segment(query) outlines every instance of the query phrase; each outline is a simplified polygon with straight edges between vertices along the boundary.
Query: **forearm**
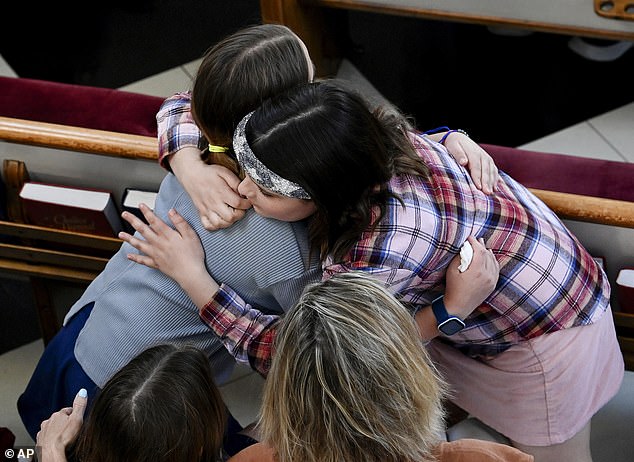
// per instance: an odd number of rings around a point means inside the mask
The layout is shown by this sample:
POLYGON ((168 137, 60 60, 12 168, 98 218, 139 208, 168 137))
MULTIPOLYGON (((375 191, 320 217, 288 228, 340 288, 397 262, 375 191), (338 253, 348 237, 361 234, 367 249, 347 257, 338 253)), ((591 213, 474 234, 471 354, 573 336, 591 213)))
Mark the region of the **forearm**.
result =
POLYGON ((438 336, 439 332, 437 326, 437 322, 431 308, 431 305, 427 305, 416 312, 414 319, 418 327, 419 333, 423 341, 429 341, 438 336))
POLYGON ((252 368, 265 377, 268 373, 270 367, 272 348, 276 333, 279 316, 265 314, 247 304, 240 296, 227 286, 221 285, 200 309, 199 315, 203 321, 220 339, 227 350, 238 362, 249 363, 252 368))
POLYGON ((63 449, 59 449, 51 448, 46 446, 40 448, 39 456, 38 460, 41 462, 67 462, 67 458, 63 449))
POLYGON ((185 291, 192 301, 200 310, 207 305, 208 302, 216 296, 220 287, 218 283, 213 279, 209 273, 202 270, 195 274, 189 274, 185 277, 179 278, 179 284, 184 291, 185 291))
POLYGON ((172 171, 181 183, 185 183, 183 180, 191 170, 200 168, 204 163, 200 156, 200 151, 197 147, 187 146, 182 148, 175 153, 168 156, 167 160, 172 171))

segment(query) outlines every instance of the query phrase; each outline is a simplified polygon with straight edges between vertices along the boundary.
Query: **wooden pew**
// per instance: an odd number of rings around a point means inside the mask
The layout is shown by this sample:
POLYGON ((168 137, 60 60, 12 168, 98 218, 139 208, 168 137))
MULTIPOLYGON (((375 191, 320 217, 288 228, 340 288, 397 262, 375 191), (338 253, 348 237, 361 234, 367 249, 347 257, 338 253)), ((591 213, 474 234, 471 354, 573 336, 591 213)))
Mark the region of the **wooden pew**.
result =
POLYGON ((616 40, 634 40, 634 12, 627 8, 632 3, 621 0, 612 1, 614 8, 606 12, 600 7, 606 2, 599 0, 592 2, 584 0, 490 0, 486 1, 444 0, 259 0, 263 22, 287 25, 304 40, 315 63, 319 76, 330 76, 335 74, 340 57, 342 26, 347 11, 358 11, 370 13, 402 16, 433 20, 478 24, 509 29, 517 29, 616 40))
MULTIPOLYGON (((24 160, 28 170, 35 169, 36 180, 48 181, 47 174, 55 180, 69 176, 78 183, 71 186, 92 186, 94 182, 107 189, 123 188, 128 182, 135 181, 157 187, 164 173, 157 165, 156 114, 164 98, 110 89, 22 78, 0 77, 0 159, 24 160), (77 173, 77 164, 85 165, 93 161, 97 167, 77 173), (138 175, 140 169, 151 173, 138 175), (80 174, 84 178, 73 178, 80 174)), ((60 326, 55 312, 53 288, 60 284, 81 290, 103 269, 111 255, 119 249, 121 242, 118 238, 97 236, 39 227, 24 223, 0 220, 0 272, 28 278, 33 288, 37 313, 44 341, 50 340, 60 326)), ((112 191, 118 203, 122 191, 112 191)))
MULTIPOLYGON (((4 236, 0 244, 0 272, 28 276, 33 289, 39 322, 45 344, 49 341, 60 327, 49 288, 50 281, 62 281, 80 286, 88 285, 105 266, 109 259, 119 248, 122 242, 117 237, 106 237, 41 227, 28 224, 0 220, 0 235, 4 236)), ((0 141, 74 151, 86 154, 93 154, 143 160, 156 165, 157 151, 157 138, 17 119, 0 117, 0 141)))

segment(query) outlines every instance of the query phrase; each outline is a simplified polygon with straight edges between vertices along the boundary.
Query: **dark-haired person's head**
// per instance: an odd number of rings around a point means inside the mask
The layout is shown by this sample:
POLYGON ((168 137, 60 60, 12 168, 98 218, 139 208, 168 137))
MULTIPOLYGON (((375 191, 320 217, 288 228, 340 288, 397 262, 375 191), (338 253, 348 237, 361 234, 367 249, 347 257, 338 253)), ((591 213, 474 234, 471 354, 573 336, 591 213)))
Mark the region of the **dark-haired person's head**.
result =
POLYGON ((266 99, 297 85, 312 81, 314 74, 314 68, 305 45, 298 36, 285 26, 272 24, 266 24, 247 27, 228 36, 207 50, 197 73, 192 91, 192 111, 194 119, 205 135, 210 143, 231 148, 231 136, 237 124, 246 113, 256 108, 266 99))
POLYGON ((299 86, 268 100, 241 121, 234 135, 234 150, 241 165, 247 176, 238 191, 249 199, 258 213, 282 220, 300 219, 314 213, 310 229, 313 246, 323 257, 330 253, 340 257, 359 237, 360 233, 373 223, 372 208, 377 204, 381 210, 389 195, 383 185, 395 175, 402 173, 426 174, 425 166, 418 158, 408 137, 409 121, 393 109, 372 111, 362 97, 331 80, 299 86), (280 197, 295 200, 284 213, 267 207, 267 203, 280 203, 280 197), (312 209, 305 204, 302 208, 302 200, 312 203, 312 209))
POLYGON ((219 460, 226 420, 225 407, 213 379, 208 359, 200 350, 185 346, 160 345, 144 351, 110 379, 96 398, 88 417, 71 452, 74 456, 73 460, 109 462, 177 462, 194 461, 215 462, 219 460))

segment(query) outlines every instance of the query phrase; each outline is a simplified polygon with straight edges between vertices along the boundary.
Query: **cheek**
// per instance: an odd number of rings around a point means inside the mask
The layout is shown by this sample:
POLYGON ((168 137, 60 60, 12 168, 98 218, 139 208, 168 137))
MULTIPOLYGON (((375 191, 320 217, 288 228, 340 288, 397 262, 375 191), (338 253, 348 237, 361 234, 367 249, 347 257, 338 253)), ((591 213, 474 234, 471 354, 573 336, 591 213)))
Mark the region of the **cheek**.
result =
POLYGON ((315 213, 316 209, 313 202, 306 202, 302 201, 302 202, 287 206, 284 212, 285 216, 284 221, 297 221, 302 220, 310 216, 315 213))
POLYGON ((256 213, 266 217, 288 222, 292 222, 302 220, 308 217, 314 213, 316 209, 312 202, 293 200, 285 201, 287 200, 279 200, 269 201, 265 200, 258 203, 253 202, 253 207, 256 213))

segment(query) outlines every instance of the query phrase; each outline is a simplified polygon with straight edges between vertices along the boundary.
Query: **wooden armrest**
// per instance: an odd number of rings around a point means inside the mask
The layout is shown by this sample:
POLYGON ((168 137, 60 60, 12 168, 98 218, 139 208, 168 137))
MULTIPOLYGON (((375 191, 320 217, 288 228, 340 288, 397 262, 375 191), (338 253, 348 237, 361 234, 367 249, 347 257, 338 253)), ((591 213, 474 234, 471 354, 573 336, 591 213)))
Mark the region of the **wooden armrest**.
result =
POLYGON ((630 228, 634 228, 634 202, 616 200, 551 191, 536 189, 530 190, 555 212, 561 218, 630 228))
POLYGON ((150 137, 61 125, 14 118, 0 117, 0 139, 9 142, 69 150, 74 151, 136 159, 157 160, 158 143, 155 138, 150 137))

